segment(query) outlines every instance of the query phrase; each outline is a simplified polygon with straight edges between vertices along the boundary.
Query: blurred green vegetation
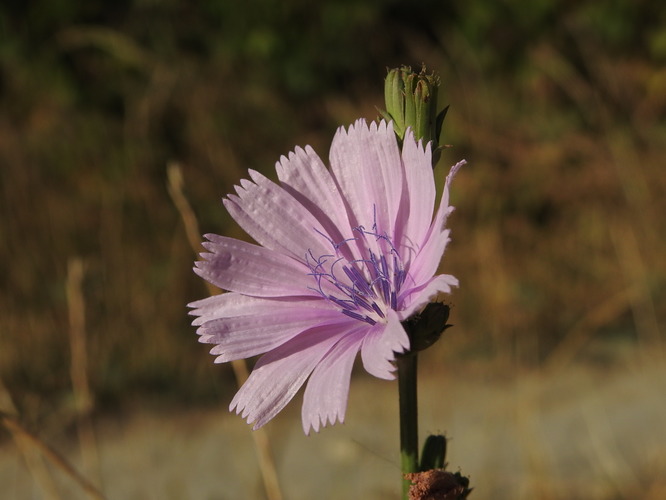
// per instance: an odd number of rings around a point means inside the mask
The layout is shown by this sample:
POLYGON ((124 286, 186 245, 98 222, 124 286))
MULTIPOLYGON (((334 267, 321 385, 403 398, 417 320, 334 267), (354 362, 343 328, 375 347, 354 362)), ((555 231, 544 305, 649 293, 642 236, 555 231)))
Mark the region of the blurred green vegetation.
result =
POLYGON ((452 362, 462 354, 533 366, 578 355, 590 338, 619 337, 645 346, 662 342, 666 299, 666 175, 666 12, 656 0, 475 2, 334 0, 163 1, 77 2, 73 0, 8 1, 0 5, 0 318, 0 376, 27 414, 48 414, 65 406, 70 396, 68 318, 65 285, 68 259, 82 257, 86 265, 84 292, 92 387, 101 406, 112 407, 150 396, 189 402, 216 401, 235 390, 228 367, 215 366, 189 324, 185 304, 206 294, 202 283, 191 271, 193 258, 178 214, 166 190, 166 164, 174 160, 182 165, 187 191, 204 231, 244 237, 227 216, 220 202, 250 167, 271 174, 274 161, 297 145, 311 144, 325 158, 335 128, 359 117, 374 119, 382 102, 382 83, 387 67, 424 62, 443 76, 442 104, 451 103, 442 141, 454 146, 445 151, 438 172, 464 156, 470 162, 454 185, 453 241, 443 267, 462 281, 452 299, 452 328, 430 356, 436 362, 452 362))

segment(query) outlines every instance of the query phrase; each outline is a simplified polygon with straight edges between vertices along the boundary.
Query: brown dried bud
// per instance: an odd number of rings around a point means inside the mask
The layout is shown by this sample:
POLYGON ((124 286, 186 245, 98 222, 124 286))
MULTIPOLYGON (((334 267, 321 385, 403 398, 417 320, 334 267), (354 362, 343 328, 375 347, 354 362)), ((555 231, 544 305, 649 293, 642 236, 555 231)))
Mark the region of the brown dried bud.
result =
POLYGON ((405 478, 409 480, 413 483, 410 487, 409 492, 409 500, 457 500, 466 498, 469 492, 467 479, 458 473, 454 474, 440 469, 432 469, 422 472, 405 474, 405 478))

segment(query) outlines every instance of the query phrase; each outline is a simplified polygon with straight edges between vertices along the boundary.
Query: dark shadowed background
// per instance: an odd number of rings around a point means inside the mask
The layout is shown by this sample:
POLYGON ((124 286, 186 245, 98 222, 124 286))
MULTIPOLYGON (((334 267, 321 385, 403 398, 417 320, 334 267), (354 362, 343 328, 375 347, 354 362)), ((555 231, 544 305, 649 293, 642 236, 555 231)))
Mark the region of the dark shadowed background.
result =
MULTIPOLYGON (((187 411, 199 414, 225 407, 237 388, 230 366, 214 366, 207 347, 198 344, 184 305, 208 292, 191 270, 194 257, 179 213, 167 191, 167 164, 178 164, 201 230, 245 238, 219 202, 252 167, 274 177, 273 164, 297 145, 311 144, 324 159, 336 128, 362 117, 372 120, 383 105, 383 79, 389 66, 423 64, 442 75, 441 105, 451 104, 441 142, 449 144, 436 171, 441 183, 449 166, 464 157, 469 163, 453 184, 452 242, 441 269, 458 277, 462 285, 450 298, 454 326, 423 359, 425 386, 442 381, 471 407, 483 397, 489 412, 507 402, 503 390, 483 392, 489 380, 553 381, 580 371, 580 380, 600 380, 649 365, 649 376, 636 378, 634 389, 664 380, 663 352, 666 306, 666 11, 657 0, 420 2, 337 0, 160 1, 80 2, 73 0, 8 1, 0 6, 0 378, 22 422, 45 439, 66 446, 76 441, 75 422, 81 410, 72 381, 72 356, 78 347, 71 330, 83 331, 89 401, 84 406, 101 428, 110 417, 135 426, 145 413, 158 411, 165 426, 187 411)), ((666 463, 666 452, 636 467, 634 489, 613 486, 608 458, 599 452, 600 488, 580 495, 556 485, 507 494, 506 498, 664 498, 666 483, 657 470, 666 463)), ((5 432, 0 433, 0 454, 21 465, 21 455, 5 432)), ((274 425, 299 430, 298 403, 274 425)), ((506 497, 483 487, 484 477, 475 476, 475 499, 506 497)), ((209 495, 189 492, 190 498, 243 498, 247 493, 209 495)), ((645 397, 666 415, 663 391, 645 397)), ((351 385, 383 384, 360 372, 351 385)), ((238 417, 231 417, 234 433, 249 433, 238 417)), ((632 416, 630 428, 643 428, 642 410, 632 416)), ((33 498, 17 483, 12 498, 33 498)), ((397 462, 394 448, 374 450, 397 462)), ((317 442, 310 440, 301 453, 313 453, 317 442)), ((437 431, 453 428, 444 415, 437 431)), ((506 448, 508 444, 483 442, 473 445, 506 448)), ((111 498, 141 498, 137 492, 111 498)), ((77 464, 77 452, 64 452, 77 464)), ((294 490, 292 498, 310 498, 294 490)))

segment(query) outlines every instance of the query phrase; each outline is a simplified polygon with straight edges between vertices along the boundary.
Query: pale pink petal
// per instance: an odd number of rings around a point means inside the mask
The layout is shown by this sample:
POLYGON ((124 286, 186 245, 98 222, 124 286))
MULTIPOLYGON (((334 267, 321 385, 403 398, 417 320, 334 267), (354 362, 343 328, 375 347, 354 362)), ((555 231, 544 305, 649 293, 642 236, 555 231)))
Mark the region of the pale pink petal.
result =
POLYGON ((450 230, 446 229, 440 232, 433 231, 433 234, 438 234, 438 237, 431 236, 427 239, 425 244, 412 260, 409 269, 409 276, 407 279, 406 285, 410 287, 418 286, 431 279, 436 272, 440 264, 444 251, 450 240, 449 236, 450 230))
POLYGON ((440 203, 437 213, 429 229, 424 242, 421 248, 411 262, 409 272, 413 285, 423 283, 431 278, 436 272, 445 249, 450 239, 449 237, 450 231, 444 227, 448 217, 455 208, 449 205, 449 195, 451 182, 458 171, 466 162, 463 160, 452 167, 449 174, 447 176, 440 203))
POLYGON ((404 167, 405 183, 402 197, 402 201, 396 224, 396 242, 401 249, 411 248, 415 253, 423 243, 432 220, 436 193, 432 164, 431 147, 430 143, 424 148, 421 142, 416 143, 412 130, 408 128, 403 142, 402 159, 404 167))
POLYGON ((223 202, 230 214, 242 228, 262 246, 304 261, 306 254, 309 250, 318 255, 330 252, 331 246, 328 240, 321 236, 325 231, 313 215, 281 187, 254 171, 248 171, 254 182, 243 180, 237 190, 237 196, 230 195, 223 202))
MULTIPOLYGON (((193 310, 189 314, 198 317, 191 322, 195 327, 211 321, 219 319, 251 315, 256 315, 258 310, 263 314, 270 314, 290 308, 297 308, 315 307, 319 309, 326 306, 321 297, 312 297, 307 300, 303 297, 293 297, 263 298, 247 296, 232 292, 227 292, 188 304, 193 310)), ((216 336, 212 334, 204 334, 199 330, 200 337, 199 341, 203 343, 214 343, 212 339, 216 336)))
POLYGON ((466 160, 462 160, 452 166, 449 173, 446 178, 445 185, 443 192, 442 199, 440 205, 440 210, 443 207, 447 209, 443 211, 441 210, 437 217, 440 223, 439 228, 443 228, 443 227, 446 222, 446 217, 452 212, 448 210, 449 206, 450 188, 453 179, 461 167, 467 163, 466 160), (444 216, 440 218, 440 215, 444 216))
POLYGON ((286 157, 282 157, 276 165, 278 177, 283 187, 309 211, 315 216, 335 244, 354 237, 347 213, 346 201, 342 196, 333 178, 319 157, 308 145, 305 149, 297 148, 286 157))
POLYGON ((264 355, 257 363, 248 379, 243 385, 230 403, 230 410, 234 410, 256 429, 262 426, 275 416, 293 398, 315 367, 345 332, 338 327, 325 326, 301 334, 264 355))
POLYGON ((261 297, 312 295, 319 294, 313 289, 313 282, 309 269, 304 263, 281 253, 238 240, 207 233, 208 242, 204 242, 203 246, 210 251, 199 254, 206 260, 197 262, 195 272, 208 281, 225 290, 261 297))
POLYGON ((266 321, 270 322, 274 314, 284 314, 299 317, 304 309, 316 309, 315 316, 320 317, 324 314, 329 317, 328 312, 322 314, 322 309, 335 311, 337 313, 330 316, 341 321, 350 321, 347 317, 342 315, 327 301, 323 300, 321 296, 311 297, 273 297, 269 298, 255 297, 230 292, 212 296, 187 305, 193 309, 189 314, 197 317, 191 324, 198 326, 206 324, 206 329, 199 328, 196 332, 200 335, 199 342, 204 343, 216 343, 222 332, 215 329, 215 320, 226 318, 233 318, 237 322, 241 316, 252 316, 251 321, 257 321, 255 317, 260 315, 266 317, 266 321))
POLYGON ((450 186, 454 177, 462 166, 466 164, 465 159, 452 166, 446 178, 445 185, 442 193, 442 197, 437 212, 428 232, 426 239, 434 238, 438 238, 445 229, 445 226, 448 216, 453 212, 454 208, 449 205, 450 191, 450 186))
POLYGON ((452 287, 458 287, 458 280, 454 276, 448 275, 439 275, 432 278, 427 282, 420 286, 412 289, 401 298, 403 306, 398 313, 400 321, 404 321, 424 307, 429 302, 440 293, 450 293, 452 287))
POLYGON ((321 426, 343 422, 347 403, 351 374, 354 361, 363 341, 365 330, 364 326, 357 326, 345 335, 326 355, 316 367, 307 383, 302 406, 302 421, 305 434, 309 434, 310 427, 317 433, 321 426))
POLYGON ((395 353, 401 353, 406 351, 409 347, 409 338, 399 320, 396 312, 392 310, 388 310, 388 322, 384 324, 379 323, 371 327, 368 331, 363 342, 361 352, 364 368, 371 374, 377 377, 390 380, 395 378, 392 372, 395 371, 395 367, 392 363, 395 358, 395 353))
POLYGON ((259 311, 267 313, 294 307, 302 308, 309 307, 320 308, 324 307, 321 296, 305 297, 272 297, 268 298, 248 296, 232 292, 228 292, 198 300, 188 304, 187 306, 194 309, 188 313, 198 317, 191 323, 196 326, 210 320, 227 317, 254 315, 259 311))
POLYGON ((189 314, 198 317, 192 321, 193 325, 197 326, 210 319, 216 319, 222 317, 228 317, 240 315, 252 314, 261 303, 267 299, 248 296, 232 292, 228 292, 191 302, 186 306, 193 309, 189 314))
POLYGON ((331 170, 347 201, 355 217, 350 217, 352 225, 362 225, 369 231, 376 221, 380 232, 393 238, 393 232, 402 193, 403 174, 400 155, 392 124, 383 122, 378 125, 374 122, 368 127, 364 120, 359 120, 347 130, 340 128, 334 137, 330 152, 331 170))
POLYGON ((257 311, 255 315, 221 318, 207 321, 197 329, 201 342, 217 344, 209 352, 217 357, 214 362, 220 363, 242 358, 246 358, 261 354, 273 349, 299 334, 314 327, 332 324, 339 328, 353 321, 332 308, 321 299, 322 309, 306 307, 300 308, 296 307, 284 308, 278 311, 257 311))

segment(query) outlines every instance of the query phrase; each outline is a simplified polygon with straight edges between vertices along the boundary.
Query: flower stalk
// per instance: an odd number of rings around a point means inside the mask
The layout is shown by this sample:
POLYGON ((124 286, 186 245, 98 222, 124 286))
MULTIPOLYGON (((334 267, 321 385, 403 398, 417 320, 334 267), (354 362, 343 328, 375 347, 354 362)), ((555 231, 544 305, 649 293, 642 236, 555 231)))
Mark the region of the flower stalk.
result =
POLYGON ((408 498, 408 493, 411 481, 403 476, 406 474, 418 471, 418 416, 417 393, 417 362, 418 358, 416 352, 410 352, 397 358, 396 362, 398 374, 400 422, 400 441, 401 469, 403 474, 402 490, 403 498, 408 498))
MULTIPOLYGON (((429 304, 422 313, 402 323, 410 338, 410 351, 397 357, 396 361, 398 376, 400 424, 400 446, 402 478, 402 498, 407 500, 411 483, 410 475, 420 471, 419 458, 417 388, 417 379, 418 351, 427 348, 435 342, 446 327, 449 309, 444 304, 429 304)), ((389 71, 385 81, 385 99, 386 111, 381 111, 384 118, 393 121, 395 132, 401 145, 408 129, 412 130, 416 141, 420 141, 424 144, 430 143, 432 150, 432 166, 436 166, 441 150, 438 145, 443 121, 449 107, 437 113, 437 98, 440 79, 435 73, 428 74, 424 66, 419 73, 414 72, 407 65, 389 71)))

